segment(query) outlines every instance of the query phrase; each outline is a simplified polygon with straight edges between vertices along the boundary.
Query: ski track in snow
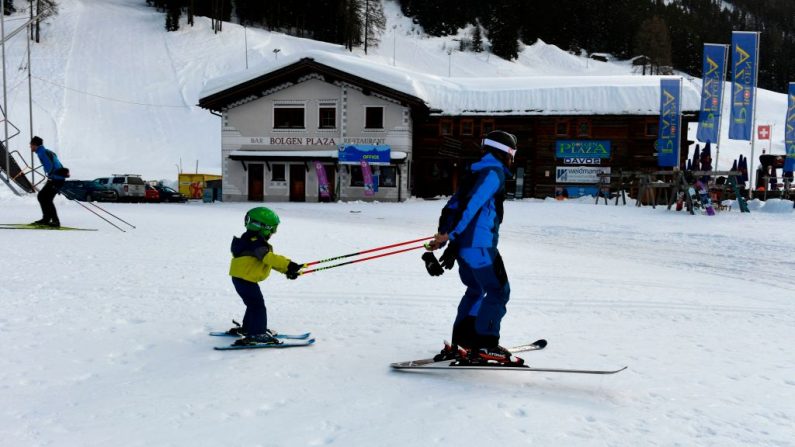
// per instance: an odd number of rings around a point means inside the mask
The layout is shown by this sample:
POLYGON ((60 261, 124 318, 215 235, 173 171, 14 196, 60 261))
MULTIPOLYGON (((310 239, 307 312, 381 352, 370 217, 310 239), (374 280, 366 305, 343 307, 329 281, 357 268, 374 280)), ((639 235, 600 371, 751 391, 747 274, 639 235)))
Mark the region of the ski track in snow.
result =
MULTIPOLYGON (((630 369, 613 376, 477 372, 393 372, 388 363, 433 355, 447 336, 462 289, 454 270, 436 279, 426 275, 418 251, 312 274, 292 282, 277 274, 263 284, 272 328, 286 332, 311 330, 318 340, 314 347, 270 351, 218 352, 211 348, 230 341, 206 335, 208 331, 228 328, 244 309, 227 276, 231 235, 239 234, 246 203, 168 205, 100 204, 139 227, 122 234, 61 197, 57 203, 63 224, 100 229, 96 232, 0 231, 0 244, 14 256, 1 259, 5 282, 0 283, 0 393, 5 404, 0 413, 0 437, 5 445, 205 445, 234 444, 272 446, 319 445, 652 445, 791 446, 795 421, 795 385, 791 344, 795 290, 785 263, 795 247, 795 237, 782 229, 792 224, 792 214, 722 213, 710 218, 652 209, 535 201, 507 202, 500 245, 511 280, 512 296, 502 332, 505 346, 547 337, 549 348, 523 356, 537 367, 612 368, 628 365, 630 369)), ((271 204, 283 221, 273 242, 276 252, 304 262, 432 234, 442 202, 413 200, 403 204, 271 204)), ((38 216, 36 199, 0 196, 0 222, 31 221, 38 216)))

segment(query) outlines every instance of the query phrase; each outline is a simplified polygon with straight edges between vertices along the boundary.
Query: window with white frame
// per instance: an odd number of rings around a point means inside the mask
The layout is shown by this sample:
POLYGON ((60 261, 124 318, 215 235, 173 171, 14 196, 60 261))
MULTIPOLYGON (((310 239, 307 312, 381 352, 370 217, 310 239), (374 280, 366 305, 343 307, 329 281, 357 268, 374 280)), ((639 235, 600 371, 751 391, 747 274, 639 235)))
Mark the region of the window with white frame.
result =
POLYGON ((275 104, 273 110, 273 129, 305 129, 305 108, 303 104, 275 104))
POLYGON ((318 118, 319 116, 318 125, 319 129, 336 129, 337 126, 336 121, 336 103, 320 103, 318 110, 318 118))

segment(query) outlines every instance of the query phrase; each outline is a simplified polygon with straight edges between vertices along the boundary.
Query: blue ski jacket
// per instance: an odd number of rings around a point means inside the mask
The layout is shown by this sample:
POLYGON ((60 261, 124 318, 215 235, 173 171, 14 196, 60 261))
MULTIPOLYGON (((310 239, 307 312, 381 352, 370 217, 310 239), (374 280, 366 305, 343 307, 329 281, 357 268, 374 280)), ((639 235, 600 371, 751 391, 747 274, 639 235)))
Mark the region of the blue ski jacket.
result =
POLYGON ((502 220, 502 202, 504 198, 506 177, 511 177, 510 171, 495 157, 491 153, 487 153, 479 161, 472 164, 470 168, 470 175, 475 177, 457 191, 447 203, 440 219, 439 233, 448 233, 449 242, 455 242, 461 248, 473 247, 486 248, 497 248, 499 227, 502 220))
POLYGON ((41 163, 48 178, 54 180, 65 180, 65 176, 59 174, 63 167, 63 166, 55 153, 47 149, 41 144, 35 151, 41 163))

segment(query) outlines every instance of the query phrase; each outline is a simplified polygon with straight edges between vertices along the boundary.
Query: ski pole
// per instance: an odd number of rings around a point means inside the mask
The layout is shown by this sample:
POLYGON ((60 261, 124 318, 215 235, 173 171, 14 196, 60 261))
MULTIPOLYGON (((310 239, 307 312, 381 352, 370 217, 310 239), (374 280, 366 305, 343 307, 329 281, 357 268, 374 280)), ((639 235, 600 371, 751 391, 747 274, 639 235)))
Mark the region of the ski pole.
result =
POLYGON ((87 202, 91 205, 95 207, 113 217, 131 227, 135 229, 136 227, 128 222, 115 215, 115 214, 111 213, 103 208, 92 202, 87 202))
POLYGON ((368 257, 345 262, 324 267, 317 268, 301 272, 300 275, 303 275, 311 273, 329 269, 351 264, 365 261, 383 257, 401 253, 426 247, 423 245, 402 249, 368 257))
MULTIPOLYGON (((427 240, 434 237, 425 237, 419 239, 402 242, 384 246, 374 248, 353 253, 344 255, 306 263, 302 266, 306 267, 322 263, 329 262, 337 260, 360 255, 383 250, 400 246, 427 240)), ((338 265, 344 265, 343 263, 338 265)), ((315 271, 320 269, 315 269, 315 271)))
POLYGON ((123 232, 127 232, 126 231, 101 215, 93 210, 87 207, 75 199, 71 197, 67 194, 62 192, 62 193, 65 197, 71 201, 76 203, 85 209, 94 214, 114 227, 123 232))

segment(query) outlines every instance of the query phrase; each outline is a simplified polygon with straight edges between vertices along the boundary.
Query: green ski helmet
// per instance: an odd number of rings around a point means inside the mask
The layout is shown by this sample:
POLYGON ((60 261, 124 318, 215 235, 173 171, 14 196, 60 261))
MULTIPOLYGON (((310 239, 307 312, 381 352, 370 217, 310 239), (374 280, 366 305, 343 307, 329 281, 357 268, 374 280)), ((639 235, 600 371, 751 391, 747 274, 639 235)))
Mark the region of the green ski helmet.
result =
POLYGON ((280 222, 278 215, 270 209, 265 207, 257 207, 248 211, 245 216, 244 222, 246 229, 257 233, 266 238, 275 233, 280 222))

